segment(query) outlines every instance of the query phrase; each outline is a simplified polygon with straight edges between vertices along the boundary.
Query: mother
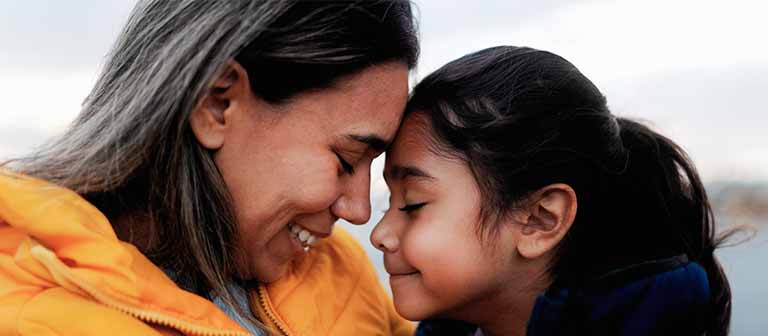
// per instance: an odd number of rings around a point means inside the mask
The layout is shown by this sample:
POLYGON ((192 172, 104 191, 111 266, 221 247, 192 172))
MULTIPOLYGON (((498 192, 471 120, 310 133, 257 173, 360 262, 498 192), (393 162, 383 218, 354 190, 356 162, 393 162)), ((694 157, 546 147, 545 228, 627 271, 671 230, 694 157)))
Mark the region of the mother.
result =
POLYGON ((310 2, 286 1, 176 1, 148 0, 139 2, 117 41, 94 88, 84 103, 81 113, 65 134, 30 156, 16 161, 0 177, 0 334, 77 335, 182 333, 193 335, 229 335, 275 333, 289 335, 410 334, 413 327, 396 315, 364 254, 348 234, 331 228, 338 218, 360 225, 369 219, 369 174, 371 161, 382 152, 396 133, 407 97, 407 72, 417 62, 418 46, 409 1, 310 2))

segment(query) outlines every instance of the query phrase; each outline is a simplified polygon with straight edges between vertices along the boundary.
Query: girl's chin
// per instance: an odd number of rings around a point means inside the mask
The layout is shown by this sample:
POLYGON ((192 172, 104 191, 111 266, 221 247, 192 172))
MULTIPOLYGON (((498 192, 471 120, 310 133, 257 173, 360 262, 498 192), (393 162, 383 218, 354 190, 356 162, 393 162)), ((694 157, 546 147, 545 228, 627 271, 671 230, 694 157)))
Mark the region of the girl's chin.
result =
POLYGON ((415 303, 399 304, 396 303, 395 306, 397 313, 404 318, 410 321, 421 321, 434 317, 425 311, 423 306, 415 303))

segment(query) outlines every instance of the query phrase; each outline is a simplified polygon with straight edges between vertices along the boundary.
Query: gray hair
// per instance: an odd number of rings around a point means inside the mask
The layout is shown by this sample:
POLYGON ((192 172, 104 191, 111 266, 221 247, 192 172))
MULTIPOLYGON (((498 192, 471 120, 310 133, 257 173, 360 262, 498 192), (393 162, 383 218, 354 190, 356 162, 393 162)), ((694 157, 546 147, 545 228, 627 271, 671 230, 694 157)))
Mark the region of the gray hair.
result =
POLYGON ((144 213, 149 221, 148 246, 142 251, 159 266, 176 274, 180 286, 204 295, 215 293, 229 306, 259 326, 258 320, 238 307, 226 286, 236 275, 233 246, 236 225, 227 188, 209 152, 197 143, 188 123, 189 115, 228 60, 239 57, 244 50, 257 60, 245 65, 247 72, 258 74, 264 59, 289 65, 340 67, 337 73, 286 93, 324 87, 340 76, 358 71, 367 66, 389 60, 400 60, 413 67, 419 51, 408 1, 317 2, 225 0, 145 0, 138 3, 112 49, 93 89, 84 102, 81 113, 63 135, 49 142, 31 155, 12 161, 18 170, 73 190, 88 199, 111 219, 131 213, 144 213), (350 46, 340 39, 349 37, 338 33, 362 30, 354 24, 376 28, 382 39, 371 46, 350 46), (379 11, 368 21, 347 20, 348 10, 327 10, 329 6, 360 7, 365 11, 379 11), (302 36, 309 41, 332 41, 303 48, 302 36), (305 33, 306 27, 323 28, 310 36, 305 33), (287 21, 287 25, 272 29, 277 20, 287 21), (274 40, 264 41, 258 37, 272 34, 274 40), (283 42, 284 49, 270 48, 283 42), (390 11, 400 5, 400 11, 390 11))

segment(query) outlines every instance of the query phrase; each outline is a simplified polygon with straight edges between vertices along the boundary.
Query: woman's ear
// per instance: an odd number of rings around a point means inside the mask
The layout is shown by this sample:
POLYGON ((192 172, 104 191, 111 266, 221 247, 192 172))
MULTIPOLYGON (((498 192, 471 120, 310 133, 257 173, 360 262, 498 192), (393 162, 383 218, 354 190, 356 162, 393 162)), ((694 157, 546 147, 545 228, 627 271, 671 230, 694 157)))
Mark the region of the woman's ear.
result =
POLYGON ((569 231, 575 218, 577 209, 577 199, 575 191, 569 185, 557 183, 543 187, 531 195, 524 211, 523 223, 519 226, 520 234, 517 245, 518 253, 525 258, 530 259, 538 258, 555 249, 569 231))
POLYGON ((234 60, 230 60, 224 69, 207 90, 190 116, 190 125, 195 136, 200 144, 204 147, 211 150, 217 150, 224 144, 229 124, 230 115, 237 102, 246 99, 245 95, 250 94, 250 86, 247 73, 243 67, 234 60))

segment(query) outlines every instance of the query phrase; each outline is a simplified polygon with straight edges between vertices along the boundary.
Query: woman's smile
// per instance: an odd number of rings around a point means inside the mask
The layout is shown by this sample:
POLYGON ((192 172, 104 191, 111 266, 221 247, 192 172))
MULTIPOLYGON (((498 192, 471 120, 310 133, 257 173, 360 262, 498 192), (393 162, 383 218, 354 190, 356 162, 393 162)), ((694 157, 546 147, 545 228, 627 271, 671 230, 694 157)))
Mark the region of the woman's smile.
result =
POLYGON ((320 233, 311 231, 304 227, 295 223, 291 223, 286 227, 291 237, 291 241, 293 244, 295 249, 298 249, 298 252, 305 252, 309 250, 309 247, 313 245, 320 239, 330 236, 332 230, 332 226, 328 232, 324 232, 320 233))

